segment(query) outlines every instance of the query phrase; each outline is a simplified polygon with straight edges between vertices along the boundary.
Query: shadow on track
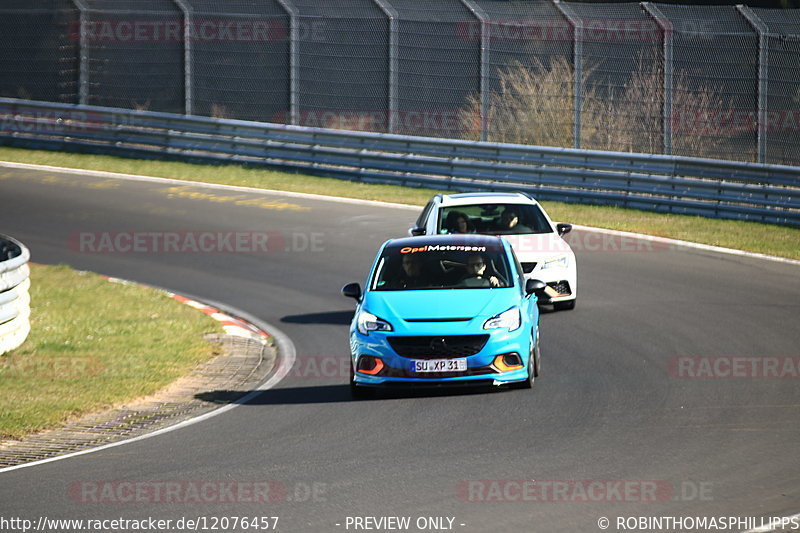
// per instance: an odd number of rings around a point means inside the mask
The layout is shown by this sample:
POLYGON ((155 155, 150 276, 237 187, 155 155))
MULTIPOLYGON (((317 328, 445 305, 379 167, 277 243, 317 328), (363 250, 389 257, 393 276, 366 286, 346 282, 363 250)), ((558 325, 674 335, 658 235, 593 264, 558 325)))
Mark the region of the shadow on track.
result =
POLYGON ((324 385, 302 387, 291 387, 265 390, 247 402, 241 403, 240 399, 251 391, 238 391, 222 390, 212 391, 196 394, 195 398, 202 401, 221 404, 234 403, 250 406, 276 405, 342 403, 404 399, 415 398, 432 398, 450 396, 463 396, 499 392, 505 389, 496 387, 490 388, 459 388, 408 390, 383 390, 377 391, 374 397, 367 399, 352 399, 348 384, 324 385))
POLYGON ((280 320, 280 322, 298 324, 318 324, 341 325, 349 325, 354 315, 354 310, 348 310, 346 311, 335 311, 284 316, 280 320))

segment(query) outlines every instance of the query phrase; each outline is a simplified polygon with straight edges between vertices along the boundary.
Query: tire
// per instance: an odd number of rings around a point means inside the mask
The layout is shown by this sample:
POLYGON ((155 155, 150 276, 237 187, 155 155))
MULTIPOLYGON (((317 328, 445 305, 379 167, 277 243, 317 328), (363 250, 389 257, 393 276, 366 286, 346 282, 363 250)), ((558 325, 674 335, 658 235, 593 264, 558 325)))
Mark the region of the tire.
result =
POLYGON ((575 308, 576 303, 576 299, 572 299, 572 300, 556 302, 553 304, 555 312, 556 311, 571 310, 575 308))
POLYGON ((536 377, 538 377, 540 370, 540 351, 538 339, 534 345, 533 340, 533 335, 531 332, 531 349, 529 353, 527 379, 524 381, 512 383, 510 388, 517 389, 532 389, 536 377))
POLYGON ((538 339, 537 340, 536 345, 534 349, 534 376, 539 378, 541 371, 541 352, 540 343, 538 339))

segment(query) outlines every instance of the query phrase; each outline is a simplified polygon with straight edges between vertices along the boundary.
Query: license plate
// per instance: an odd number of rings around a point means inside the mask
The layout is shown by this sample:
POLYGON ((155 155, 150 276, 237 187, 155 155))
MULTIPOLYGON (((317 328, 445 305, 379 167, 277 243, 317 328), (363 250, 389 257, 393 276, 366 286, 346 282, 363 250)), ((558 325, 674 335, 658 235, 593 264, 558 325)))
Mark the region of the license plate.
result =
POLYGON ((441 372, 452 372, 467 371, 467 360, 462 358, 463 359, 444 359, 422 360, 413 360, 411 363, 411 371, 418 373, 441 372))

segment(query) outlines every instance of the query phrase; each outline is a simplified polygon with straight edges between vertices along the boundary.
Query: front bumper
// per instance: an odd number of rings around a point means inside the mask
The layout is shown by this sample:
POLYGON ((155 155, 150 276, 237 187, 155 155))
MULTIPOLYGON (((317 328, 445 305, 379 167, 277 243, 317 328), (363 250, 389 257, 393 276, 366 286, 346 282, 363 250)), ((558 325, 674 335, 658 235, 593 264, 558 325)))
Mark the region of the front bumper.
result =
MULTIPOLYGON (((377 374, 370 374, 356 370, 354 374, 354 383, 361 386, 393 388, 412 388, 475 387, 495 386, 528 380, 528 359, 530 336, 523 326, 512 332, 503 329, 481 331, 481 334, 488 334, 488 338, 477 353, 463 357, 457 355, 439 356, 432 354, 401 355, 392 347, 389 337, 412 337, 395 333, 371 332, 368 336, 351 330, 351 354, 354 369, 359 369, 359 360, 366 356, 380 359, 383 366, 377 374), (466 359, 467 367, 465 371, 426 373, 417 373, 412 370, 412 360, 461 358, 466 359), (517 353, 522 364, 521 368, 503 371, 494 366, 497 356, 511 353, 517 353)), ((443 334, 430 336, 446 339, 454 336, 443 334)))

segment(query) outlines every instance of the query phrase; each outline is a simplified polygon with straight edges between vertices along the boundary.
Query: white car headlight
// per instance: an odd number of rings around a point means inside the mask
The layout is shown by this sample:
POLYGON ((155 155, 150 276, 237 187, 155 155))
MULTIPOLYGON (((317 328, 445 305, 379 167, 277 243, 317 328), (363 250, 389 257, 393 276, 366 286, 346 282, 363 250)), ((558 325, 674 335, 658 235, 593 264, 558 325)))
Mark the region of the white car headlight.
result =
POLYGON ((541 270, 556 268, 568 268, 569 264, 569 256, 563 256, 556 258, 547 260, 542 262, 541 266, 541 270))
POLYGON ((357 321, 357 328, 359 332, 365 335, 368 335, 370 331, 394 331, 390 323, 366 311, 361 311, 358 316, 357 321))
POLYGON ((485 321, 483 327, 485 329, 508 328, 510 332, 519 328, 521 323, 521 316, 519 307, 515 306, 502 313, 499 314, 485 321))

